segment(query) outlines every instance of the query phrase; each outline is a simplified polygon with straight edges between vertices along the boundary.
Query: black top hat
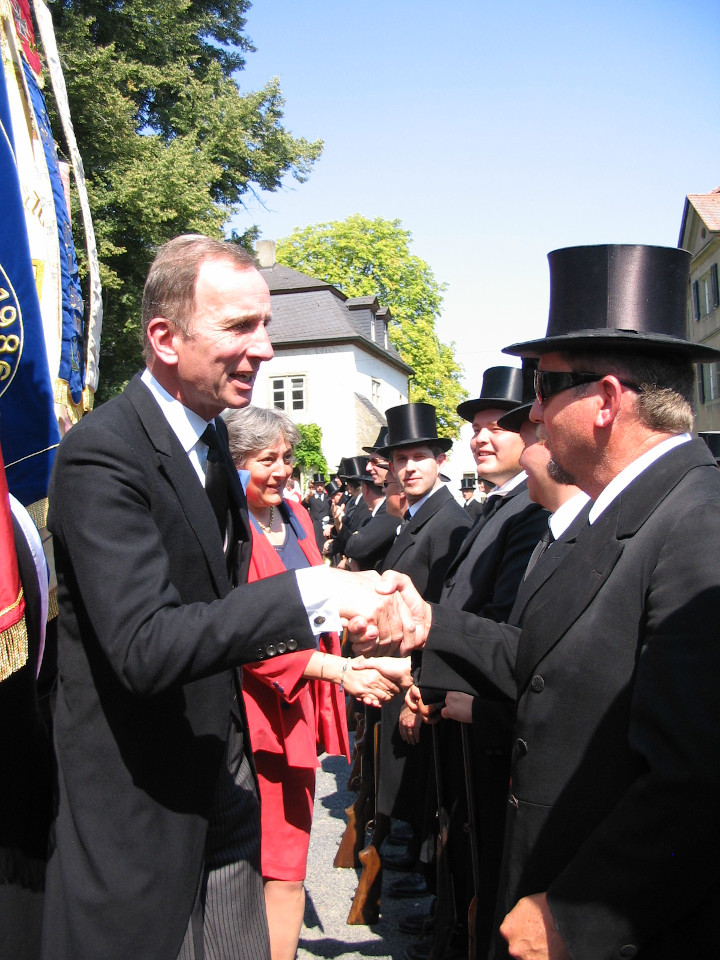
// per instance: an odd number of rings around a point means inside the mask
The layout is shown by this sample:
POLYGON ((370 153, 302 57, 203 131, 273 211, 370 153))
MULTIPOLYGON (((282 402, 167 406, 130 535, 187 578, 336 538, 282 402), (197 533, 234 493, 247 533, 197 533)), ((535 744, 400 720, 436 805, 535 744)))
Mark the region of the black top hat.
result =
POLYGON ((335 494, 344 490, 344 486, 335 482, 336 481, 331 481, 327 484, 326 489, 329 497, 335 496, 335 494))
POLYGON ((452 445, 452 439, 437 437, 436 408, 428 403, 419 402, 400 405, 385 410, 388 423, 388 432, 386 444, 377 450, 380 455, 384 455, 399 447, 423 444, 435 446, 446 452, 452 445))
POLYGON ((698 431, 698 436, 704 440, 716 462, 720 462, 720 431, 698 431))
POLYGON ((506 410, 511 409, 521 403, 523 398, 522 375, 520 368, 507 366, 496 366, 485 369, 479 398, 461 403, 457 408, 457 412, 462 418, 471 422, 478 411, 485 409, 494 408, 506 410))
POLYGON ((380 430, 373 446, 366 446, 362 447, 363 451, 369 454, 375 453, 387 443, 388 426, 383 426, 380 430))
POLYGON ((688 289, 690 253, 682 249, 640 245, 599 245, 566 248, 553 251, 548 255, 551 285, 549 317, 546 336, 541 339, 513 344, 502 352, 520 356, 539 356, 546 352, 589 349, 626 350, 634 348, 642 352, 671 352, 688 360, 705 361, 720 359, 720 351, 685 339, 686 302, 688 289))
POLYGON ((523 403, 515 407, 498 419, 497 423, 500 428, 508 431, 519 432, 524 422, 529 418, 529 414, 535 399, 534 374, 537 367, 537 359, 524 359, 522 366, 522 381, 523 403))
POLYGON ((341 479, 359 482, 365 473, 367 458, 362 456, 356 457, 343 458, 338 473, 341 479))
POLYGON ((325 484, 325 476, 321 473, 313 473, 312 484, 314 485, 320 483, 325 484))
POLYGON ((476 479, 469 477, 461 477, 460 491, 474 491, 476 486, 476 479))

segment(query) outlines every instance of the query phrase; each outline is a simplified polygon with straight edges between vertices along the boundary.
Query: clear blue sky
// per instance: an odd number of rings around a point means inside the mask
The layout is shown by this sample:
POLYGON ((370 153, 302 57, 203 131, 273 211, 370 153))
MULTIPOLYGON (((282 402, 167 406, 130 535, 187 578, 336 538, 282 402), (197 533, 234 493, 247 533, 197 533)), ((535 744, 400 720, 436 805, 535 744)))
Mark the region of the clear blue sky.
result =
POLYGON ((289 180, 284 190, 251 203, 236 225, 259 224, 264 239, 278 239, 297 227, 359 214, 400 220, 413 236, 413 252, 428 262, 438 280, 449 285, 437 332, 444 341, 454 340, 470 395, 478 395, 483 368, 507 360, 497 353, 507 343, 545 332, 548 296, 546 252, 566 245, 613 242, 677 245, 685 194, 708 192, 720 184, 720 4, 715 0, 611 0, 597 4, 547 0, 444 0, 256 0, 248 15, 247 32, 257 47, 239 78, 241 89, 252 91, 277 74, 286 100, 285 125, 296 135, 325 141, 324 153, 305 185, 289 180))

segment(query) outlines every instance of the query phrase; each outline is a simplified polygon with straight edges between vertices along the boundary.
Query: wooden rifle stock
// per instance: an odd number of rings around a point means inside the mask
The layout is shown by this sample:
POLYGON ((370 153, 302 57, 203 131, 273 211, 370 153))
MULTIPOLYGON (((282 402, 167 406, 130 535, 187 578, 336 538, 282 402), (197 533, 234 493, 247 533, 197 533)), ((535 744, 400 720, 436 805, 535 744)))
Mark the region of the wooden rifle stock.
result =
POLYGON ((383 874, 383 869, 380 853, 380 849, 391 828, 391 821, 389 817, 377 814, 377 798, 380 770, 380 737, 381 723, 377 722, 373 728, 375 807, 375 819, 371 840, 367 847, 359 851, 358 857, 362 866, 362 871, 346 923, 350 925, 373 924, 378 922, 380 915, 380 904, 383 874))
POLYGON ((373 783, 366 780, 362 784, 356 801, 345 811, 348 817, 348 821, 333 863, 335 868, 348 868, 360 866, 359 854, 365 843, 365 836, 368 822, 372 819, 374 803, 373 790, 373 783))

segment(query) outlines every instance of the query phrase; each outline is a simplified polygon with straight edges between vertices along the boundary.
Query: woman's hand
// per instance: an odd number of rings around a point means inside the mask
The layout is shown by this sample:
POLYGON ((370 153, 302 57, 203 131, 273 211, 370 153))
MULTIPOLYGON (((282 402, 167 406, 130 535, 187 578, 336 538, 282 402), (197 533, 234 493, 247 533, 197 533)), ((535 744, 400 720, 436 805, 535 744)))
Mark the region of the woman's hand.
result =
POLYGON ((413 681, 411 670, 411 657, 402 658, 392 657, 359 657, 353 662, 356 664, 355 669, 366 669, 373 668, 379 671, 383 676, 397 684, 399 688, 405 690, 412 685, 413 681))
POLYGON ((360 657, 353 659, 349 659, 342 680, 344 690, 367 705, 379 707, 398 693, 400 688, 392 679, 386 677, 376 669, 368 668, 364 662, 364 658, 360 657))

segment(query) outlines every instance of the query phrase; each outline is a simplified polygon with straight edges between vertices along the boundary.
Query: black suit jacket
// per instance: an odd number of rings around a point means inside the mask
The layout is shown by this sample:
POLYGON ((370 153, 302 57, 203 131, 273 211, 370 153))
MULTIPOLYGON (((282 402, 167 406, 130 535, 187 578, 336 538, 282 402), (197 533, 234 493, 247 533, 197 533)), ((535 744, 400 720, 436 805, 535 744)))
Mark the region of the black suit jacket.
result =
MULTIPOLYGON (((673 448, 643 472, 561 556, 549 577, 546 563, 517 611, 522 630, 437 607, 428 644, 451 670, 462 669, 464 683, 485 694, 493 690, 517 700, 512 789, 498 918, 524 895, 547 890, 550 907, 571 956, 591 960, 633 955, 646 960, 712 955, 716 949, 716 920, 720 910, 720 846, 715 805, 697 800, 717 796, 720 789, 720 702, 716 694, 720 667, 717 620, 720 603, 720 473, 701 440, 673 448)), ((508 956, 503 941, 497 939, 497 955, 508 956)))
POLYGON ((393 569, 408 575, 418 591, 425 599, 434 600, 439 598, 446 572, 451 561, 457 552, 472 521, 443 485, 429 497, 398 535, 386 556, 381 571, 393 569))
POLYGON ((384 562, 387 553, 394 541, 399 527, 403 525, 403 521, 396 516, 387 514, 384 500, 373 517, 360 529, 355 531, 346 543, 345 554, 348 558, 355 560, 362 570, 375 569, 384 562))
POLYGON ((303 649, 315 646, 292 573, 230 589, 218 526, 209 501, 188 458, 150 392, 136 377, 124 392, 75 425, 60 445, 50 484, 48 526, 53 534, 58 580, 59 620, 58 687, 55 726, 60 791, 55 844, 48 867, 44 951, 47 960, 119 960, 151 954, 159 960, 175 960, 183 938, 203 867, 206 832, 217 778, 224 759, 233 694, 233 666, 274 655, 279 642, 303 649))

